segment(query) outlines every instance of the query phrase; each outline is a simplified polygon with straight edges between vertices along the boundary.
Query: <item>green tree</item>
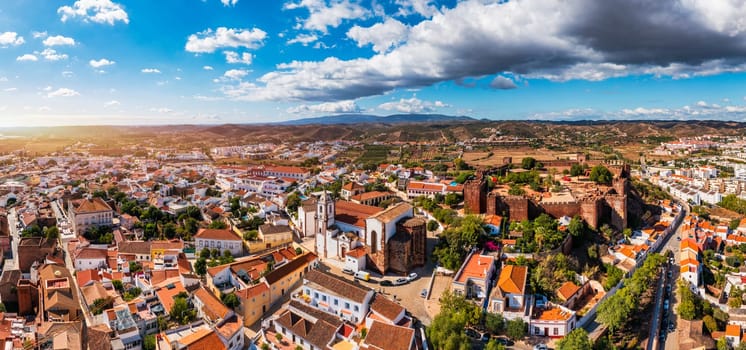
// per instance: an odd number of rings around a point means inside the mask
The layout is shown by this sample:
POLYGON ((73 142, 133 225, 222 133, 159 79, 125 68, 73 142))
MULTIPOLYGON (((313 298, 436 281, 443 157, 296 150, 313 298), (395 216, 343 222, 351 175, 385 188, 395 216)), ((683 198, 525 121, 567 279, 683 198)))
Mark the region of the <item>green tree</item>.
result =
POLYGON ((230 294, 224 294, 221 296, 221 300, 225 306, 230 307, 228 308, 234 309, 240 305, 240 301, 236 295, 232 293, 230 294))
POLYGON ((716 345, 717 349, 718 350, 730 350, 730 348, 725 336, 721 336, 717 341, 716 345))
POLYGON ((521 162, 521 166, 522 168, 527 170, 534 169, 536 166, 536 159, 535 159, 531 157, 524 157, 521 162))
POLYGON ((493 334, 497 334, 503 331, 505 325, 505 321, 501 314, 491 313, 487 313, 485 316, 485 328, 493 334))
POLYGON ((594 182, 604 184, 610 184, 613 178, 613 174, 604 166, 599 164, 591 169, 591 173, 590 174, 589 179, 594 182))
POLYGON ((59 236, 59 229, 55 226, 54 226, 47 228, 46 226, 45 229, 46 233, 45 235, 47 240, 57 240, 59 236))
POLYGON ((601 302, 597 310, 597 320, 608 327, 612 333, 617 330, 621 329, 627 322, 632 312, 632 308, 636 305, 637 302, 634 297, 627 288, 621 288, 617 293, 601 302))
POLYGON ((143 350, 155 350, 156 348, 156 343, 155 336, 151 334, 150 335, 146 335, 143 342, 143 350))
POLYGON ((610 290, 619 283, 624 276, 624 272, 620 269, 613 265, 609 264, 604 264, 606 272, 606 279, 603 285, 606 291, 610 290))
POLYGON ((121 293, 122 293, 124 289, 123 286, 123 282, 120 280, 112 280, 112 284, 115 289, 116 290, 121 293))
POLYGON ((429 220, 427 224, 427 230, 432 232, 437 230, 439 226, 438 222, 435 220, 429 220))
POLYGON ((504 345, 497 343, 497 341, 493 339, 492 339, 486 344, 485 349, 486 350, 504 350, 506 349, 504 345))
POLYGON ((278 342, 282 343, 283 339, 283 335, 280 333, 276 333, 276 338, 278 342))
POLYGON ((709 315, 705 315, 703 318, 703 322, 705 326, 711 334, 719 329, 718 328, 717 322, 713 317, 709 315))
POLYGON ((289 212, 294 214, 297 213, 298 208, 301 204, 301 200, 297 192, 292 192, 294 193, 289 194, 287 198, 287 200, 286 207, 289 212))
POLYGON ((256 240, 258 237, 258 231, 256 230, 249 230, 244 232, 243 237, 244 240, 251 241, 256 240))
POLYGON ((199 256, 201 258, 206 259, 210 258, 210 255, 211 253, 209 248, 205 247, 200 251, 199 256))
POLYGON ((575 237, 579 237, 582 236, 585 231, 585 222, 578 216, 574 216, 568 225, 568 229, 569 233, 575 237))
POLYGON ((211 229, 226 229, 227 227, 226 223, 224 221, 220 220, 215 220, 211 222, 208 227, 211 229))
POLYGON ((592 350, 592 345, 587 333, 583 328, 576 328, 568 334, 557 343, 557 350, 592 350))
POLYGON ((580 164, 573 164, 570 169, 569 174, 572 176, 579 176, 584 174, 585 172, 586 167, 580 164))
POLYGON ((182 325, 190 323, 196 316, 196 311, 188 305, 187 299, 182 296, 177 295, 173 300, 173 304, 169 313, 172 319, 182 325))
POLYGON ((207 261, 205 258, 201 257, 195 261, 194 266, 195 272, 200 276, 204 276, 206 273, 207 265, 207 261))
POLYGON ((510 338, 515 341, 523 339, 526 335, 527 331, 527 326, 525 322, 519 318, 515 318, 517 319, 509 320, 506 324, 506 335, 510 338))

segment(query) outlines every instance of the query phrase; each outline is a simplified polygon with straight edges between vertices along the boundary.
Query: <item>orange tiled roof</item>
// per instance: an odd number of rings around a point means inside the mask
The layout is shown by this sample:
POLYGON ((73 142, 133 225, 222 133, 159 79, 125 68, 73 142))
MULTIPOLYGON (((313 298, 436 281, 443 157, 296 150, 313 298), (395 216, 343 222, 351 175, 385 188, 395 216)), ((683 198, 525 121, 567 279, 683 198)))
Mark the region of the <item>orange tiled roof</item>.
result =
POLYGON ((498 286, 503 292, 515 294, 524 294, 528 270, 526 266, 506 265, 501 272, 498 281, 498 286))
POLYGON ((683 250, 688 248, 689 249, 696 251, 698 251, 698 247, 696 243, 693 239, 689 238, 681 240, 680 249, 683 250))
POLYGON ((563 284, 557 291, 557 295, 563 299, 566 300, 570 299, 572 296, 580 290, 580 287, 570 281, 568 281, 563 284))
POLYGON ((726 326, 726 328, 725 332, 726 336, 741 337, 741 327, 737 325, 733 324, 730 324, 726 326))
POLYGON ((199 230, 195 237, 196 238, 210 239, 219 240, 227 240, 242 241, 242 238, 240 237, 232 231, 228 229, 203 229, 205 228, 199 230))
POLYGON ((494 259, 490 256, 483 256, 480 254, 472 254, 469 259, 465 262, 460 275, 458 277, 457 282, 464 283, 467 279, 471 278, 484 280, 487 276, 486 274, 494 262, 494 259))

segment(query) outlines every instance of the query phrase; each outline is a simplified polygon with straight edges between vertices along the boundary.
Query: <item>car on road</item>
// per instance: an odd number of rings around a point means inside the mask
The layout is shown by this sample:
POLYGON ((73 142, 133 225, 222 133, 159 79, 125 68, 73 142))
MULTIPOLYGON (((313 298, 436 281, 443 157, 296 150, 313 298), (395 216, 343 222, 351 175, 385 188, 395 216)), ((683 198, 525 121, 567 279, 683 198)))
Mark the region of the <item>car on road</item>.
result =
POLYGON ((667 311, 669 307, 669 300, 667 299, 665 300, 664 301, 664 310, 666 310, 667 311))
POLYGON ((406 284, 410 281, 406 278, 397 278, 393 283, 394 286, 397 286, 406 284))
POLYGON ((394 284, 389 280, 381 280, 380 285, 383 286, 393 286, 394 284))
POLYGON ((674 332, 676 328, 673 322, 671 323, 669 323, 669 328, 668 326, 669 332, 674 332))
POLYGON ((420 297, 425 298, 427 297, 428 292, 427 288, 423 288, 420 293, 420 297))
POLYGON ((352 269, 346 268, 345 268, 341 270, 343 271, 342 272, 349 275, 354 275, 355 273, 352 269))
POLYGON ((418 274, 413 272, 411 273, 407 276, 407 279, 410 281, 412 281, 418 278, 418 274))
POLYGON ((533 350, 548 350, 548 349, 547 345, 543 344, 538 344, 533 347, 533 350))

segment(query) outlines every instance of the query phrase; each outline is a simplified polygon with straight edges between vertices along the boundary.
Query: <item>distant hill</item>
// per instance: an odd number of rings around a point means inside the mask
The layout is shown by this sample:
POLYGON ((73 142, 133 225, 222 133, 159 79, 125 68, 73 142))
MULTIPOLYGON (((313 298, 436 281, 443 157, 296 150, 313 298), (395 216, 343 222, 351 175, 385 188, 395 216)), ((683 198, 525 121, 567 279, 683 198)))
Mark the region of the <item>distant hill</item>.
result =
POLYGON ((420 123, 457 122, 466 122, 477 121, 473 118, 464 116, 452 116, 436 114, 398 114, 386 116, 382 116, 359 114, 342 114, 340 115, 326 116, 320 117, 308 118, 272 123, 275 125, 322 125, 345 124, 397 124, 420 123))

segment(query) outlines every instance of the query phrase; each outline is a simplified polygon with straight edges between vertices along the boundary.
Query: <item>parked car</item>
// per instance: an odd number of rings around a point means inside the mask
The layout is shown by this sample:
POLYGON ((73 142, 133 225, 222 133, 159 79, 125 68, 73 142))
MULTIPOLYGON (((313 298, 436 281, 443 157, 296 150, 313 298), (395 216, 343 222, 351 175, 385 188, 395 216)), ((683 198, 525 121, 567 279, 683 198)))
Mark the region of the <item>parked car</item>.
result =
POLYGON ((342 269, 342 272, 346 274, 353 275, 356 273, 351 269, 347 268, 343 268, 345 269, 342 269))
POLYGON ((427 297, 428 292, 427 288, 423 288, 420 293, 420 297, 425 298, 427 297))
POLYGON ((410 281, 406 278, 397 278, 393 283, 394 286, 397 286, 406 284, 410 281))
POLYGON ((479 333, 476 331, 470 328, 466 328, 468 329, 465 329, 465 334, 469 337, 474 339, 478 339, 481 337, 479 333))
POLYGON ((548 350, 548 349, 547 345, 543 344, 538 344, 533 347, 533 350, 548 350))
POLYGON ((503 337, 494 337, 495 341, 499 344, 503 345, 504 346, 510 346, 514 345, 514 342, 507 338, 503 337))
POLYGON ((418 274, 413 272, 409 274, 407 278, 408 278, 409 281, 412 281, 418 278, 418 274))
POLYGON ((669 307, 669 300, 667 299, 665 300, 664 301, 664 310, 666 310, 667 311, 669 307))
POLYGON ((383 286, 393 286, 393 283, 389 280, 381 280, 380 285, 383 286))

